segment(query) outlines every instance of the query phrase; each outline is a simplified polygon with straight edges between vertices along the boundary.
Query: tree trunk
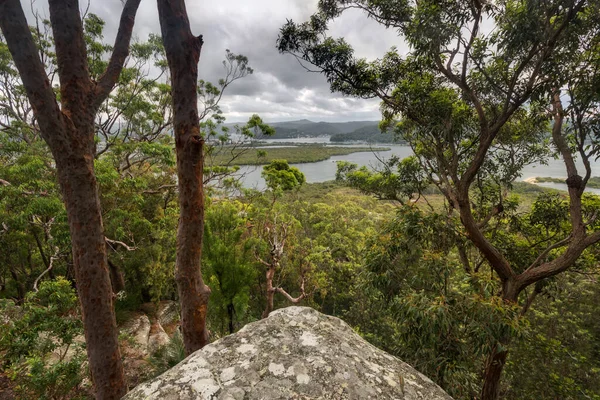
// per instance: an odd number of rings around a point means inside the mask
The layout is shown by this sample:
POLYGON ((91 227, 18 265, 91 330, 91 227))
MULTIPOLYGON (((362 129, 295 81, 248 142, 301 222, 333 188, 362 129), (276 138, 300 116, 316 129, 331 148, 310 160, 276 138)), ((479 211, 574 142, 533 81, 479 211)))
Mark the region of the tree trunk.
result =
MULTIPOLYGON (((505 365, 508 353, 508 347, 512 338, 508 335, 501 337, 497 344, 493 347, 492 351, 488 356, 485 364, 484 377, 484 382, 481 395, 481 400, 498 400, 500 391, 500 385, 503 369, 505 365)), ((508 279, 503 282, 502 298, 506 304, 516 304, 518 299, 521 288, 514 279, 508 279)))
MULTIPOLYGON (((86 343, 91 372, 96 390, 96 397, 100 399, 116 399, 122 397, 127 391, 118 343, 118 334, 113 306, 113 296, 106 251, 100 205, 93 165, 93 150, 76 138, 84 136, 73 131, 74 142, 70 147, 74 151, 54 152, 62 192, 68 215, 77 290, 82 310, 85 332, 86 343), (80 146, 87 147, 88 151, 81 154, 76 150, 80 146)), ((93 132, 93 124, 88 127, 88 132, 93 132)))
POLYGON ((273 279, 275 274, 275 270, 276 270, 275 266, 271 265, 268 269, 266 273, 266 307, 262 314, 261 318, 267 318, 274 308, 274 298, 275 290, 273 286, 273 279))
POLYGON ((229 333, 232 334, 235 332, 234 322, 235 308, 233 303, 229 303, 227 306, 228 319, 228 323, 229 333))
POLYGON ((501 377, 508 353, 504 346, 508 344, 507 342, 501 346, 503 346, 503 350, 499 351, 496 345, 486 361, 486 365, 484 375, 484 384, 482 389, 481 400, 497 400, 499 397, 501 377))
POLYGON ((208 343, 208 332, 206 328, 206 319, 210 289, 203 281, 201 273, 201 259, 204 219, 203 166, 204 159, 203 152, 204 140, 200 133, 197 95, 198 63, 203 42, 202 36, 194 37, 191 32, 184 0, 157 0, 162 37, 171 74, 175 137, 178 174, 180 213, 177 237, 176 278, 181 306, 181 324, 186 354, 190 354, 208 343))
POLYGON ((120 268, 115 264, 108 259, 108 264, 110 269, 110 273, 111 285, 113 292, 115 295, 124 290, 125 290, 125 280, 122 272, 120 268))
POLYGON ((17 290, 17 299, 16 303, 19 305, 23 304, 26 295, 25 286, 20 280, 18 275, 15 270, 13 265, 9 263, 9 270, 12 277, 15 283, 17 290))
POLYGON ((113 52, 105 72, 96 83, 89 76, 83 28, 77 0, 49 0, 50 19, 54 37, 58 71, 60 81, 61 107, 57 104, 56 97, 40 59, 19 0, 1 0, 0 5, 0 26, 20 75, 39 126, 42 137, 48 144, 56 162, 58 178, 67 212, 71 238, 76 283, 83 319, 89 363, 97 399, 120 399, 127 391, 118 344, 118 339, 97 184, 94 171, 94 116, 102 102, 107 98, 120 74, 127 55, 135 16, 140 0, 128 0, 123 10, 113 52))

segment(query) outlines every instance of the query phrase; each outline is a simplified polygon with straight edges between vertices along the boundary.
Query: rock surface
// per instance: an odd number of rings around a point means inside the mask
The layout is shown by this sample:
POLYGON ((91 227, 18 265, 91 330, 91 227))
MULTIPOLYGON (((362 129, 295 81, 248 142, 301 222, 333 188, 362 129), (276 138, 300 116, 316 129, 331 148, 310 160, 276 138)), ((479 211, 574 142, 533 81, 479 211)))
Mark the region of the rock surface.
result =
POLYGON ((170 340, 169 335, 165 331, 160 323, 156 322, 151 326, 148 341, 148 350, 150 354, 154 353, 159 350, 159 348, 164 346, 168 344, 170 340))
POLYGON ((133 343, 138 347, 140 352, 144 355, 148 353, 148 340, 151 328, 151 324, 148 316, 142 313, 136 313, 122 326, 121 331, 133 339, 133 343))
POLYGON ((174 323, 178 321, 180 312, 178 303, 174 301, 161 301, 158 305, 156 311, 156 317, 158 321, 163 327, 174 323))
POLYGON ((337 318, 326 316, 306 307, 290 307, 272 312, 268 319, 249 324, 235 334, 223 338, 194 353, 175 367, 160 376, 137 387, 123 398, 128 400, 149 399, 173 400, 196 399, 234 400, 251 399, 360 399, 452 400, 449 396, 429 379, 398 359, 371 345, 359 336, 345 323, 337 318))

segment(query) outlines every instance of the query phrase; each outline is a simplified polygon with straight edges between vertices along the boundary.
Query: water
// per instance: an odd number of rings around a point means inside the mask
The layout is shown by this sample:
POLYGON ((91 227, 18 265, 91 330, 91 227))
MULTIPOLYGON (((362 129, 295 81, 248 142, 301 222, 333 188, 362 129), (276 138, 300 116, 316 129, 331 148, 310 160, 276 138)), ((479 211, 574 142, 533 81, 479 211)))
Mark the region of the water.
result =
MULTIPOLYGON (((346 161, 358 164, 360 166, 376 167, 381 165, 380 159, 389 159, 393 154, 402 159, 413 154, 411 147, 400 145, 387 145, 383 144, 376 146, 391 148, 387 151, 375 151, 354 153, 346 155, 333 156, 327 160, 311 163, 290 164, 303 172, 308 183, 324 182, 334 180, 337 169, 336 161, 346 161)), ((520 180, 537 177, 566 178, 566 171, 562 160, 549 159, 547 165, 534 164, 524 168, 520 180)), ((238 173, 243 176, 242 180, 245 187, 263 190, 266 186, 261 176, 262 166, 242 166, 238 173)), ((286 144, 292 146, 291 142, 302 143, 329 143, 329 137, 321 137, 317 138, 285 139, 269 139, 265 142, 286 144)), ((567 184, 549 183, 540 183, 541 186, 549 187, 561 190, 567 190, 567 184)), ((598 176, 600 172, 600 162, 592 162, 592 176, 598 176)), ((589 192, 600 194, 600 189, 587 188, 589 192)), ((343 146, 365 146, 365 144, 348 145, 341 143, 332 145, 343 146)), ((583 172, 583 165, 578 161, 578 170, 583 172)))

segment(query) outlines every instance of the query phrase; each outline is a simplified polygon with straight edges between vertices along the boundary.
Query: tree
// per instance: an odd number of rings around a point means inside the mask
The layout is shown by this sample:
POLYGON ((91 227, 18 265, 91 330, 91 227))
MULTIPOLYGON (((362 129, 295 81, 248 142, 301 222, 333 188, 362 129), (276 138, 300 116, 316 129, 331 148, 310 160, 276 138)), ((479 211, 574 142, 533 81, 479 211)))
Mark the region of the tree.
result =
MULTIPOLYGON (((147 42, 134 42, 120 77, 109 97, 102 104, 96 118, 97 145, 94 166, 99 188, 113 292, 120 293, 118 307, 171 294, 170 277, 175 257, 172 231, 176 228, 176 184, 174 164, 173 141, 164 127, 170 125, 170 87, 160 81, 166 67, 160 38, 151 34, 147 42), (156 75, 148 74, 152 63, 159 68, 156 75)), ((42 279, 62 275, 75 282, 66 214, 56 179, 56 169, 48 146, 42 139, 17 70, 2 35, 0 36, 0 173, 5 183, 0 186, 4 226, 0 234, 1 245, 10 250, 4 254, 0 269, 0 278, 7 283, 1 287, 7 297, 16 295, 17 301, 22 301, 25 292, 42 279)), ((94 80, 103 74, 112 47, 103 41, 104 21, 89 12, 83 22, 89 69, 94 80)), ((57 68, 49 20, 37 17, 30 28, 50 80, 57 68)))
POLYGON ((204 139, 200 132, 197 85, 198 77, 198 63, 203 42, 202 36, 194 37, 191 32, 184 0, 158 0, 158 7, 162 36, 171 75, 172 87, 173 115, 176 147, 180 213, 177 240, 176 278, 181 306, 181 324, 186 353, 190 354, 208 343, 208 332, 206 328, 206 319, 210 289, 203 281, 201 273, 201 260, 204 223, 204 187, 203 179, 204 157, 204 139))
POLYGON ((305 176, 298 168, 289 166, 286 160, 273 160, 271 163, 263 167, 263 171, 261 175, 265 180, 268 188, 273 192, 274 196, 277 194, 281 195, 281 192, 297 189, 305 183, 305 176))
MULTIPOLYGON (((282 28, 278 43, 279 51, 292 53, 300 60, 317 66, 326 76, 333 90, 359 97, 381 99, 385 128, 403 117, 397 128, 412 147, 431 180, 446 197, 450 211, 459 213, 465 237, 499 279, 498 296, 510 306, 514 305, 527 287, 568 270, 585 251, 600 240, 600 232, 594 226, 595 217, 583 213, 581 198, 591 172, 588 159, 598 152, 595 116, 598 103, 593 87, 597 74, 582 71, 598 71, 598 27, 591 16, 599 10, 597 2, 584 0, 547 2, 515 1, 482 2, 478 1, 417 1, 323 0, 309 22, 298 25, 290 21, 282 28), (570 226, 567 234, 549 237, 533 246, 538 255, 532 259, 510 260, 507 251, 490 240, 489 222, 502 216, 507 191, 523 166, 543 159, 549 127, 549 114, 553 119, 551 140, 565 163, 568 177, 570 226), (351 7, 361 9, 381 24, 398 30, 412 50, 404 57, 393 47, 383 58, 371 62, 354 58, 351 46, 343 40, 326 37, 327 24, 351 7), (571 102, 565 110, 560 97, 560 88, 570 86, 571 102), (581 176, 573 160, 575 154, 582 158, 585 171, 581 176), (482 28, 483 21, 494 23, 494 29, 490 31, 482 28)), ((499 398, 501 372, 506 362, 511 336, 506 333, 491 350, 485 363, 481 397, 486 400, 499 398)))
POLYGON ((211 303, 211 318, 214 322, 211 330, 218 330, 218 335, 233 334, 243 324, 252 320, 250 307, 251 289, 257 279, 257 272, 253 266, 249 243, 249 229, 250 223, 247 219, 246 205, 238 201, 224 200, 211 202, 210 206, 206 209, 203 257, 203 266, 206 272, 206 278, 212 288, 211 303))
POLYGON ((129 44, 139 0, 128 0, 124 7, 112 55, 103 73, 96 81, 90 77, 82 23, 77 0, 49 1, 50 19, 53 32, 60 85, 60 107, 47 75, 30 31, 19 0, 7 0, 0 3, 0 26, 20 75, 42 136, 49 146, 55 159, 59 181, 68 216, 78 294, 82 308, 89 363, 98 398, 120 398, 127 390, 125 383, 118 345, 116 327, 100 205, 94 170, 95 137, 94 118, 101 104, 109 94, 119 76, 128 53, 129 44))
POLYGON ((416 157, 412 156, 401 160, 396 157, 393 157, 385 162, 382 171, 373 172, 365 166, 358 168, 357 164, 344 161, 337 161, 336 181, 344 182, 350 186, 357 189, 366 194, 371 194, 382 200, 391 200, 403 205, 408 201, 417 201, 414 196, 418 196, 425 191, 429 184, 428 178, 421 167, 419 161, 416 157))
POLYGON ((511 331, 514 335, 522 331, 517 307, 507 308, 490 291, 494 286, 488 273, 471 273, 462 266, 456 250, 457 230, 460 223, 457 218, 448 218, 447 214, 424 211, 413 205, 403 205, 398 208, 396 218, 386 223, 377 235, 373 235, 365 253, 365 271, 359 279, 363 281, 360 287, 368 294, 354 307, 352 319, 360 320, 361 330, 369 335, 380 346, 401 358, 436 381, 455 399, 471 399, 477 397, 480 365, 486 354, 504 332, 511 331))
POLYGON ((282 288, 273 284, 276 273, 280 273, 282 269, 282 263, 291 259, 288 253, 292 253, 290 243, 294 235, 295 226, 298 222, 293 218, 288 218, 275 210, 275 201, 286 191, 297 190, 305 183, 305 176, 298 168, 289 166, 286 160, 274 160, 263 168, 262 176, 265 180, 272 196, 270 207, 265 210, 265 215, 261 215, 254 233, 262 240, 263 246, 255 246, 255 258, 262 266, 266 267, 265 273, 266 289, 266 305, 261 317, 266 319, 274 308, 274 293, 280 293, 289 301, 294 304, 298 303, 306 297, 305 286, 305 275, 308 271, 306 266, 300 266, 302 270, 300 287, 301 293, 298 297, 294 298, 282 288), (261 257, 257 249, 263 247, 263 252, 268 253, 267 257, 261 257))

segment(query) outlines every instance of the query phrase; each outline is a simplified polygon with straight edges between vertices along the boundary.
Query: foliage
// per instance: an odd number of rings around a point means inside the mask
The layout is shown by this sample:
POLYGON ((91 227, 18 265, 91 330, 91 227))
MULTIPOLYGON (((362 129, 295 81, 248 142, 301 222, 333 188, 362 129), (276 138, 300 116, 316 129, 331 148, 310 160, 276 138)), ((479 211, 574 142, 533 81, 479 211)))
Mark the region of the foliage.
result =
POLYGON ((179 363, 186 358, 185 349, 182 336, 178 329, 176 330, 169 342, 165 345, 158 348, 149 358, 149 362, 152 367, 152 376, 157 376, 165 372, 179 363))
POLYGON ((600 366, 598 354, 599 349, 600 327, 596 318, 589 317, 598 313, 599 293, 597 282, 585 275, 570 274, 547 285, 531 312, 527 315, 531 328, 525 338, 516 344, 517 348, 507 367, 508 390, 506 394, 507 398, 531 399, 538 398, 555 398, 572 399, 577 398, 600 399, 600 366), (535 368, 536 364, 531 360, 538 360, 539 364, 543 363, 544 368, 535 368), (538 384, 545 381, 544 385, 538 384))
POLYGON ((0 351, 3 355, 3 365, 9 376, 16 384, 16 390, 22 398, 33 399, 64 399, 77 397, 80 393, 82 380, 86 375, 83 365, 85 357, 81 344, 75 337, 82 335, 83 329, 78 309, 78 302, 75 292, 68 281, 58 277, 55 281, 42 281, 38 292, 29 292, 22 307, 16 308, 6 301, 0 304, 3 317, 9 319, 0 326, 0 351))
POLYGON ((413 156, 401 159, 393 157, 385 162, 384 167, 381 171, 373 172, 365 166, 360 168, 355 164, 343 161, 338 161, 337 165, 336 180, 345 182, 349 186, 358 189, 364 193, 373 195, 382 200, 393 200, 403 204, 408 200, 412 200, 415 196, 419 197, 429 185, 429 179, 424 173, 417 158, 413 156))
POLYGON ((205 215, 205 232, 203 240, 203 274, 212 291, 209 305, 211 310, 209 323, 215 335, 220 336, 234 332, 246 323, 252 320, 250 305, 250 296, 252 292, 252 285, 257 279, 257 270, 254 265, 250 252, 249 238, 250 222, 247 218, 246 205, 236 201, 214 201, 207 209, 205 215))
POLYGON ((517 336, 523 329, 518 307, 508 308, 494 295, 495 284, 482 273, 471 274, 466 271, 455 250, 457 221, 442 214, 424 212, 412 205, 398 208, 397 216, 368 241, 365 273, 362 278, 368 295, 352 309, 351 317, 360 327, 362 333, 372 340, 434 379, 455 398, 471 398, 479 392, 479 366, 498 339, 508 332, 517 336), (378 315, 374 321, 369 321, 366 315, 378 315))
POLYGON ((263 171, 261 175, 265 180, 268 188, 275 192, 280 191, 287 191, 299 187, 305 183, 305 176, 297 167, 290 167, 286 160, 273 160, 271 163, 263 167, 263 171))

